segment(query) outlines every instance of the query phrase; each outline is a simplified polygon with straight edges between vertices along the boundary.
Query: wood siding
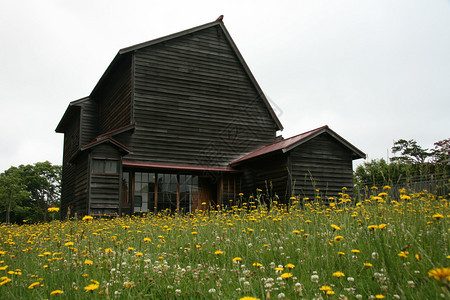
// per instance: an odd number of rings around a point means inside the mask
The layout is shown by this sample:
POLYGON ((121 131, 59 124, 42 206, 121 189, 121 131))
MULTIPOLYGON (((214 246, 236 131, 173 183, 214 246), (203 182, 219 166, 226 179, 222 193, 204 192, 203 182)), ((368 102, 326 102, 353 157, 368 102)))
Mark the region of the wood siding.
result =
POLYGON ((136 130, 130 140, 121 140, 133 150, 133 154, 126 156, 125 160, 129 161, 158 163, 225 167, 229 162, 258 147, 273 141, 276 133, 276 125, 226 39, 220 27, 216 26, 166 42, 140 49, 134 55, 134 118, 136 122, 136 130))
POLYGON ((243 167, 244 173, 243 180, 243 184, 245 187, 245 193, 256 195, 256 189, 261 189, 263 194, 270 196, 275 201, 275 195, 282 201, 289 199, 290 195, 289 187, 288 172, 287 155, 282 153, 280 151, 247 164, 243 167))
POLYGON ((81 104, 81 145, 85 145, 93 141, 98 134, 98 123, 97 125, 98 117, 98 110, 97 103, 91 99, 88 99, 81 104))
POLYGON ((74 201, 73 197, 77 170, 76 166, 71 160, 78 150, 80 145, 80 128, 79 113, 77 113, 72 116, 72 121, 67 127, 64 134, 64 141, 63 164, 62 177, 61 200, 61 215, 65 216, 70 203, 74 201))
POLYGON ((89 214, 119 213, 119 204, 121 200, 121 156, 117 148, 109 144, 102 144, 95 147, 90 154, 91 166, 90 170, 89 183, 90 188, 89 197, 89 214), (112 174, 98 173, 93 173, 92 166, 92 159, 110 160, 117 161, 118 165, 117 173, 112 174))
POLYGON ((131 123, 131 56, 129 55, 117 62, 117 64, 113 66, 111 72, 108 73, 108 77, 105 79, 92 96, 97 103, 98 107, 98 134, 102 134, 129 124, 131 123))
POLYGON ((319 189, 321 196, 328 196, 339 197, 338 193, 341 192, 344 186, 348 188, 347 193, 353 194, 353 173, 352 166, 351 151, 338 142, 329 135, 324 133, 290 151, 289 153, 290 167, 292 176, 291 180, 294 185, 294 194, 313 199, 315 196, 315 189, 319 189))

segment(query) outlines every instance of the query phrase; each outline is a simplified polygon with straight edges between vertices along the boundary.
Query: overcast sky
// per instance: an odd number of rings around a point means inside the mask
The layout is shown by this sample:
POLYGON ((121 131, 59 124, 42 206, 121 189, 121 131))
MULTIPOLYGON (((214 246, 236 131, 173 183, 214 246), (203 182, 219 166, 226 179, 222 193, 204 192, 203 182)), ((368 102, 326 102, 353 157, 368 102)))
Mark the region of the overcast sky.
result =
POLYGON ((119 49, 213 21, 220 15, 224 14, 224 23, 265 94, 272 102, 284 127, 283 136, 288 137, 324 125, 328 126, 368 155, 368 159, 386 158, 394 141, 400 139, 415 139, 422 147, 431 148, 434 142, 450 137, 450 2, 446 0, 414 0, 340 1, 336 0, 258 1, 197 1, 144 1, 44 0, 34 1, 2 1, 0 13, 0 95, 1 99, 0 172, 14 166, 48 160, 55 164, 62 164, 63 136, 54 131, 69 102, 89 95, 119 49))

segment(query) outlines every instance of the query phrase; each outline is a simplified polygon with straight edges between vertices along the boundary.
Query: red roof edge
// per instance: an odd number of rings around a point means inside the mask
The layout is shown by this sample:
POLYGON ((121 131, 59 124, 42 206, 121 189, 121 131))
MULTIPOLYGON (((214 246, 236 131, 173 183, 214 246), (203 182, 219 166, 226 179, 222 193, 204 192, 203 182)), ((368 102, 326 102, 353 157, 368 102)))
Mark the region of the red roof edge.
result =
POLYGON ((110 142, 114 145, 120 148, 129 153, 133 152, 132 151, 131 149, 109 136, 107 136, 102 138, 85 145, 81 146, 81 150, 83 151, 105 142, 110 142))
POLYGON ((284 139, 280 141, 277 141, 267 145, 263 146, 260 148, 231 162, 230 165, 232 166, 240 163, 247 160, 254 158, 280 150, 283 150, 299 142, 304 140, 313 135, 319 132, 328 128, 328 126, 326 125, 300 134, 299 134, 289 138, 284 139))
POLYGON ((320 127, 300 134, 280 141, 278 141, 262 147, 246 155, 231 162, 229 166, 233 166, 248 160, 256 158, 277 151, 282 150, 283 152, 287 152, 298 146, 323 133, 326 132, 353 152, 352 159, 364 158, 366 157, 365 153, 364 153, 350 143, 328 127, 327 125, 320 127))
POLYGON ((198 171, 218 172, 235 173, 239 173, 240 171, 231 168, 213 167, 194 166, 180 165, 176 165, 158 164, 150 163, 128 162, 125 161, 121 164, 124 166, 132 167, 151 168, 167 170, 175 170, 198 171))
POLYGON ((110 131, 102 134, 96 137, 96 139, 99 139, 106 136, 112 136, 126 131, 134 128, 135 126, 135 122, 129 124, 110 131))

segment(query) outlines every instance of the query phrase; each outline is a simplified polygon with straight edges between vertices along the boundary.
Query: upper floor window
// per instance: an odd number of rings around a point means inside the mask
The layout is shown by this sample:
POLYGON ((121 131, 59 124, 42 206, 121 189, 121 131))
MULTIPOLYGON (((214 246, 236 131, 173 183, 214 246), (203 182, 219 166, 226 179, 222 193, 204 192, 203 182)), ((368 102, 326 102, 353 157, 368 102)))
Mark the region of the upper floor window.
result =
POLYGON ((119 173, 118 168, 118 161, 114 160, 97 159, 93 159, 93 163, 92 170, 93 173, 100 173, 113 174, 117 174, 119 173))

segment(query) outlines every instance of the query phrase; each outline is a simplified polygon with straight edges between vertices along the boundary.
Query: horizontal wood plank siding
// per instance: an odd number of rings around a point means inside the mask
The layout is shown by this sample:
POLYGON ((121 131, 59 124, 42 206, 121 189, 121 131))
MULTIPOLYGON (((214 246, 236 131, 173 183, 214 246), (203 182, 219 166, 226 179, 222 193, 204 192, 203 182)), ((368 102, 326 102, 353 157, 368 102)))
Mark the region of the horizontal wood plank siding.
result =
POLYGON ((91 174, 91 184, 90 205, 91 209, 106 208, 112 208, 119 209, 119 201, 120 195, 119 191, 120 183, 120 176, 117 174, 91 174))
POLYGON ((85 145, 93 141, 98 134, 98 109, 97 104, 93 99, 88 99, 82 103, 81 108, 81 145, 85 145))
POLYGON ((234 159, 274 140, 276 131, 276 126, 267 109, 219 27, 217 26, 138 50, 134 55, 134 118, 136 122, 136 128, 132 137, 121 140, 133 150, 133 154, 128 155, 123 159, 128 161, 224 167, 234 159))
POLYGON ((98 103, 98 134, 102 134, 127 125, 131 123, 131 90, 132 86, 131 81, 131 54, 118 61, 109 74, 107 79, 103 81, 101 86, 96 91, 92 97, 98 103))
POLYGON ((118 174, 98 174, 94 173, 90 169, 90 197, 89 202, 90 208, 90 212, 95 214, 99 211, 104 211, 105 209, 114 210, 118 213, 121 191, 121 156, 116 147, 109 144, 102 144, 95 147, 90 154, 91 160, 96 159, 115 160, 118 164, 118 174))
POLYGON ((315 197, 315 189, 319 189, 320 195, 330 197, 339 197, 338 193, 342 191, 342 187, 348 187, 347 193, 353 194, 353 173, 352 166, 351 151, 338 142, 329 135, 325 133, 297 147, 289 152, 292 176, 295 181, 294 191, 295 195, 312 199, 315 197))
POLYGON ((261 189, 263 194, 270 196, 275 201, 275 195, 282 201, 289 199, 289 188, 288 171, 287 156, 281 153, 275 153, 244 165, 244 174, 247 174, 243 178, 246 189, 246 193, 255 195, 257 189, 261 189))

